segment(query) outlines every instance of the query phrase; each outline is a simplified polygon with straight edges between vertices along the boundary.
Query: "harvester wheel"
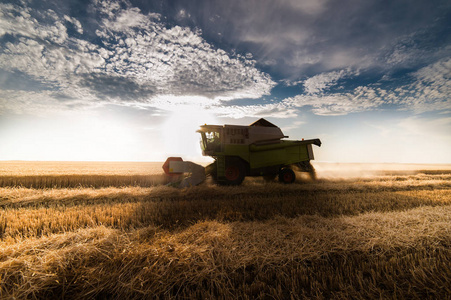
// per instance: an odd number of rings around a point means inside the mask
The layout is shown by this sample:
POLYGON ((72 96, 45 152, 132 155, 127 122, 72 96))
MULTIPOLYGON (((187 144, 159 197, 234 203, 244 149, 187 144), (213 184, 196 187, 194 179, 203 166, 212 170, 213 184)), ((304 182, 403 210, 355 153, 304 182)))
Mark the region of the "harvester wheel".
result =
POLYGON ((243 181, 245 177, 245 167, 242 162, 238 161, 233 161, 226 164, 225 175, 225 180, 224 184, 229 185, 240 185, 243 181))
POLYGON ((296 178, 295 174, 293 170, 289 168, 283 168, 279 173, 279 181, 285 184, 290 184, 294 182, 296 178))

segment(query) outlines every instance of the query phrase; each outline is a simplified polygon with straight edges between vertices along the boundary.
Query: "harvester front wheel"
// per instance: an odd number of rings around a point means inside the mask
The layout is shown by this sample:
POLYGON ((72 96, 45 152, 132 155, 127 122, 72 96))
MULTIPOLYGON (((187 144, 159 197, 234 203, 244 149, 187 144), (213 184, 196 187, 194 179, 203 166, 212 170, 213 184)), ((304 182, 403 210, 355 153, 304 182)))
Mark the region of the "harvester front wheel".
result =
POLYGON ((225 180, 224 184, 229 185, 240 185, 243 181, 245 177, 245 167, 242 162, 238 161, 233 161, 231 162, 226 164, 225 173, 225 180))
POLYGON ((289 168, 283 168, 279 173, 279 181, 285 184, 290 184, 294 182, 296 178, 295 174, 293 170, 289 168))

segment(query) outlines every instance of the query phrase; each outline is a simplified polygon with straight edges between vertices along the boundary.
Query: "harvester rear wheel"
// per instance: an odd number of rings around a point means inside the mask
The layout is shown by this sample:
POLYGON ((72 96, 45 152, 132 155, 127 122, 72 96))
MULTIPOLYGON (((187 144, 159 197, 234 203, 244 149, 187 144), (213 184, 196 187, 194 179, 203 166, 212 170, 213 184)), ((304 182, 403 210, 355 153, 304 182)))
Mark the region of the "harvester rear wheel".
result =
POLYGON ((232 161, 227 163, 226 165, 225 172, 225 179, 224 184, 227 185, 240 185, 243 181, 245 177, 245 167, 244 165, 241 161, 237 160, 236 161, 232 161))
POLYGON ((295 174, 293 170, 289 168, 283 168, 279 173, 279 181, 285 184, 290 184, 294 182, 296 178, 295 174))

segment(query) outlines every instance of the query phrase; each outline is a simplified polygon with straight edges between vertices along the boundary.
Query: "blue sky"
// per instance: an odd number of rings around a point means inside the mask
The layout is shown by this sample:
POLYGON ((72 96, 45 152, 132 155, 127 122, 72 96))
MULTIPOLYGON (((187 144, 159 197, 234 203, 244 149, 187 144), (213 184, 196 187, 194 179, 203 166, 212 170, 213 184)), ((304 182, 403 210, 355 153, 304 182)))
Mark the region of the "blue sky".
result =
POLYGON ((91 160, 142 161, 163 160, 170 155, 180 155, 187 159, 200 160, 201 156, 195 129, 203 123, 228 124, 248 124, 261 117, 279 125, 291 139, 322 138, 323 146, 314 150, 319 161, 352 162, 451 163, 451 3, 447 1, 260 0, 250 1, 148 1, 84 0, 80 1, 2 1, 0 7, 0 160, 91 160))

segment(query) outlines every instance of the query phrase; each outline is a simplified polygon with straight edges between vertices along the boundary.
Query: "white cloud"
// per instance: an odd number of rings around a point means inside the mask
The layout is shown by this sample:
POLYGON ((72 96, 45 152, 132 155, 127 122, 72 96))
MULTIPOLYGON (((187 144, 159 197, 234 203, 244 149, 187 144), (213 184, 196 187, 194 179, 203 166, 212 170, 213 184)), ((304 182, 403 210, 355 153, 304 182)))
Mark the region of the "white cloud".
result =
MULTIPOLYGON (((383 109, 385 105, 391 105, 405 110, 409 109, 417 113, 428 111, 438 111, 450 108, 450 103, 447 97, 449 95, 450 60, 442 60, 424 68, 412 74, 413 82, 393 89, 386 89, 373 86, 360 86, 347 92, 337 93, 331 93, 327 91, 340 80, 351 76, 358 75, 357 71, 344 70, 320 74, 303 81, 307 93, 284 99, 278 103, 237 106, 239 105, 226 106, 218 100, 209 102, 210 100, 206 98, 198 103, 200 109, 207 109, 218 116, 234 118, 253 117, 267 117, 288 118, 297 116, 299 108, 308 107, 317 115, 341 115, 372 110, 383 109)), ((170 110, 167 104, 170 101, 175 108, 178 102, 174 100, 166 101, 166 105, 151 103, 163 109, 170 110)), ((303 82, 286 82, 287 85, 295 85, 303 82)))
MULTIPOLYGON (((74 25, 76 31, 80 34, 83 34, 83 28, 80 22, 80 21, 75 18, 64 15, 64 19, 74 25)), ((32 16, 28 15, 28 18, 32 16)))
POLYGON ((331 72, 324 73, 311 77, 304 81, 304 86, 306 94, 317 94, 323 91, 336 84, 338 80, 348 77, 355 74, 355 73, 349 70, 343 70, 331 72))
MULTIPOLYGON (((358 71, 352 71, 348 69, 320 74, 303 81, 306 93, 285 99, 278 103, 265 104, 261 105, 225 106, 219 101, 209 103, 207 98, 201 107, 208 107, 209 111, 213 112, 219 116, 232 118, 255 117, 267 117, 288 118, 297 116, 299 108, 308 107, 317 115, 343 115, 351 113, 381 109, 386 105, 393 105, 399 109, 412 110, 416 113, 421 113, 427 111, 438 111, 450 108, 450 102, 447 95, 451 94, 450 89, 450 75, 451 59, 440 61, 411 74, 413 81, 409 84, 392 89, 386 89, 375 86, 360 86, 347 92, 337 93, 331 93, 327 91, 341 79, 345 79, 351 76, 358 75, 358 71)), ((301 81, 295 82, 284 81, 287 86, 303 83, 301 81)))
POLYGON ((22 8, 9 4, 0 4, 0 24, 1 32, 3 36, 5 33, 13 34, 37 40, 46 40, 58 44, 64 43, 68 37, 67 32, 62 20, 57 16, 53 10, 48 10, 41 13, 41 17, 51 22, 48 24, 38 24, 37 19, 30 17, 33 12, 28 8, 22 8))
POLYGON ((451 94, 451 58, 444 59, 425 67, 412 74, 416 80, 412 83, 402 88, 397 90, 400 96, 400 103, 408 108, 420 113, 422 112, 440 110, 447 110, 451 109, 451 101, 449 97, 451 94))
POLYGON ((136 28, 148 29, 149 26, 152 27, 152 22, 148 19, 154 18, 158 19, 159 16, 155 14, 147 15, 142 14, 139 8, 135 7, 130 7, 126 9, 118 9, 115 5, 110 6, 111 11, 109 12, 107 11, 108 7, 103 7, 102 12, 107 14, 111 18, 106 18, 102 20, 105 28, 107 28, 111 30, 120 32, 125 31, 130 31, 136 28))
POLYGON ((451 59, 444 59, 423 68, 411 74, 412 82, 392 89, 385 89, 372 86, 358 87, 351 91, 340 93, 330 93, 326 90, 336 84, 338 80, 353 75, 351 71, 345 70, 320 74, 312 77, 304 81, 304 85, 306 93, 285 99, 281 102, 288 107, 303 107, 310 106, 315 114, 322 115, 342 115, 357 112, 379 109, 385 105, 395 105, 398 109, 411 110, 417 113, 421 113, 429 111, 434 111, 447 110, 451 109, 451 103, 449 96, 451 93, 451 59))
POLYGON ((76 98, 69 98, 61 99, 52 91, 40 91, 38 92, 32 91, 10 90, 0 89, 0 116, 5 112, 12 112, 16 114, 23 114, 42 115, 50 113, 56 113, 61 114, 67 111, 84 111, 98 107, 105 103, 93 101, 89 101, 85 98, 83 101, 76 98))
MULTIPOLYGON (((189 28, 180 26, 168 27, 159 20, 159 14, 145 14, 125 1, 108 1, 96 0, 92 7, 101 12, 100 27, 95 31, 102 42, 95 44, 75 36, 69 36, 65 24, 71 24, 80 35, 86 31, 78 19, 64 15, 59 15, 52 10, 38 11, 13 5, 1 4, 0 33, 13 35, 15 39, 5 44, 4 51, 0 52, 0 68, 10 72, 19 71, 46 86, 41 95, 57 97, 53 94, 88 102, 96 101, 99 103, 112 102, 117 104, 134 102, 151 103, 153 99, 162 95, 191 96, 201 96, 214 101, 242 98, 258 98, 268 93, 275 84, 268 75, 256 69, 251 55, 233 57, 221 49, 215 49, 202 38, 200 31, 194 31, 189 28)), ((7 109, 10 102, 17 98, 9 98, 4 105, 7 109)), ((13 93, 6 93, 11 97, 15 97, 13 93)), ((41 93, 37 89, 33 95, 41 93)))
POLYGON ((421 82, 433 83, 437 85, 441 85, 450 84, 449 81, 451 78, 451 59, 444 59, 446 60, 439 61, 431 65, 425 67, 421 69, 414 73, 414 75, 417 79, 423 81, 421 82))
POLYGON ((361 86, 352 93, 346 93, 340 94, 336 93, 327 95, 323 94, 313 95, 299 95, 283 100, 283 103, 290 107, 299 107, 311 106, 314 113, 320 115, 342 115, 350 113, 365 111, 374 109, 380 106, 382 103, 375 90, 361 86))
POLYGON ((106 73, 133 78, 140 84, 153 87, 157 95, 171 94, 180 95, 194 95, 212 98, 220 98, 224 100, 240 98, 257 98, 268 93, 275 84, 268 75, 257 70, 254 66, 255 62, 243 57, 232 58, 223 50, 214 48, 203 40, 199 33, 185 27, 175 26, 167 29, 164 24, 153 21, 153 16, 146 18, 135 8, 125 10, 117 19, 109 19, 98 34, 108 40, 114 40, 107 45, 114 52, 105 65, 106 73), (123 25, 122 19, 122 15, 134 15, 135 23, 123 25), (109 23, 118 23, 122 25, 118 29, 109 23), (139 30, 129 30, 131 26, 139 30))
POLYGON ((299 131, 299 128, 307 122, 303 121, 296 121, 296 119, 291 122, 290 121, 290 125, 284 126, 281 128, 284 133, 286 133, 292 131, 292 130, 299 131))
MULTIPOLYGON (((155 107, 162 110, 169 112, 174 112, 180 110, 181 107, 185 107, 190 106, 192 111, 194 109, 203 110, 208 109, 212 107, 220 106, 220 101, 201 96, 189 96, 167 95, 161 95, 163 96, 158 96, 152 99, 149 103, 145 104, 148 107, 155 107)), ((139 103, 136 105, 140 105, 139 103)))
MULTIPOLYGON (((277 103, 245 106, 229 105, 224 101, 243 98, 258 98, 269 93, 276 84, 269 75, 258 70, 252 52, 243 56, 230 54, 209 44, 203 39, 200 31, 180 26, 169 27, 160 20, 161 16, 154 13, 144 13, 126 1, 110 0, 95 0, 92 8, 100 14, 99 27, 92 31, 75 18, 50 10, 37 10, 10 4, 0 4, 0 35, 9 34, 15 38, 3 43, 3 49, 0 53, 0 68, 10 73, 21 72, 40 84, 30 91, 16 91, 12 88, 1 92, 1 112, 9 109, 16 111, 44 111, 45 104, 54 109, 87 107, 109 103, 140 107, 153 107, 159 109, 169 109, 179 101, 191 101, 196 105, 226 117, 263 116, 290 117, 296 115, 298 108, 311 107, 314 113, 324 115, 336 115, 378 109, 385 104, 395 105, 402 109, 411 109, 417 112, 451 109, 449 97, 451 93, 450 80, 451 59, 443 59, 412 74, 412 82, 396 88, 382 89, 374 85, 332 94, 329 89, 359 73, 348 68, 336 71, 336 66, 354 65, 350 60, 365 59, 339 47, 329 54, 322 51, 311 51, 311 48, 299 47, 282 57, 301 70, 303 66, 321 63, 328 68, 335 68, 335 71, 322 73, 302 81, 284 81, 289 86, 304 83, 305 94, 294 96, 277 103), (95 44, 80 37, 89 31, 96 33, 101 42, 95 44), (71 26, 78 34, 70 35, 67 29, 71 26)), ((299 28, 289 27, 281 33, 280 28, 265 32, 254 26, 248 30, 240 32, 242 40, 247 33, 258 43, 263 43, 279 54, 283 50, 274 48, 307 43, 312 36, 308 30, 300 32, 299 28)), ((284 9, 292 9, 307 16, 322 14, 329 2, 305 1, 301 3, 287 0, 281 4, 284 9)), ((399 63, 407 58, 403 47, 400 43, 391 56, 392 63, 399 63)), ((263 64, 275 65, 279 62, 267 54, 263 60, 263 64)), ((261 17, 262 11, 256 11, 257 17, 261 17)))
POLYGON ((226 117, 231 118, 238 119, 246 117, 254 117, 259 118, 263 117, 286 118, 297 117, 297 111, 294 107, 290 107, 283 103, 276 103, 272 104, 253 105, 239 106, 235 105, 229 106, 213 106, 208 109, 220 117, 226 117))

